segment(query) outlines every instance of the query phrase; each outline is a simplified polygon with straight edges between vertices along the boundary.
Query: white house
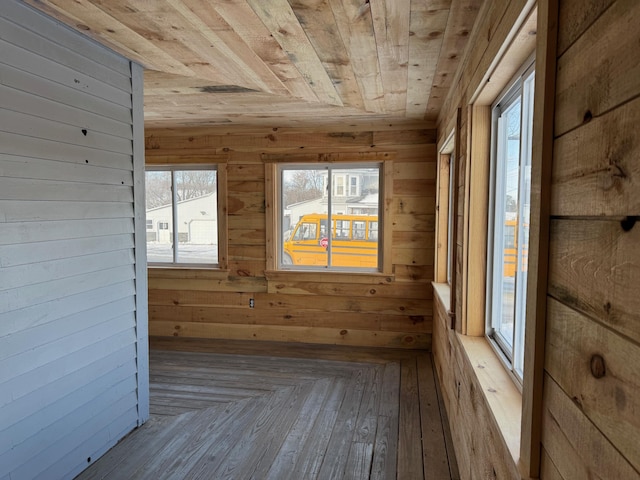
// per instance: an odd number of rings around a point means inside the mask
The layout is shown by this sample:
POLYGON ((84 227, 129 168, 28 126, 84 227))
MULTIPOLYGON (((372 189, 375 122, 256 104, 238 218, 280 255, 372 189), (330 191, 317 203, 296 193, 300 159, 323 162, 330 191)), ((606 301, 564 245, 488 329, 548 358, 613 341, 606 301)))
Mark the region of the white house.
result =
MULTIPOLYGON (((217 201, 216 192, 186 200, 177 203, 177 218, 179 242, 184 243, 209 244, 217 244, 217 201)), ((146 210, 146 229, 148 242, 172 243, 173 230, 173 218, 172 205, 170 204, 146 210)))

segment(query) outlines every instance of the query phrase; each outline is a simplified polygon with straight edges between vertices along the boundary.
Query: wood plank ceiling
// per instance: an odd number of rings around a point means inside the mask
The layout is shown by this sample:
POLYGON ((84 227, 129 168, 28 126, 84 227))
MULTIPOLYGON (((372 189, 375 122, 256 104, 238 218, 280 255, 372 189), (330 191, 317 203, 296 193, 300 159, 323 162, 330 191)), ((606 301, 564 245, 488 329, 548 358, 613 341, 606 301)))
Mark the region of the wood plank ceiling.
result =
POLYGON ((143 65, 145 69, 145 124, 152 127, 227 124, 266 126, 297 126, 326 123, 433 120, 437 116, 466 43, 482 0, 24 0, 28 3, 143 65))

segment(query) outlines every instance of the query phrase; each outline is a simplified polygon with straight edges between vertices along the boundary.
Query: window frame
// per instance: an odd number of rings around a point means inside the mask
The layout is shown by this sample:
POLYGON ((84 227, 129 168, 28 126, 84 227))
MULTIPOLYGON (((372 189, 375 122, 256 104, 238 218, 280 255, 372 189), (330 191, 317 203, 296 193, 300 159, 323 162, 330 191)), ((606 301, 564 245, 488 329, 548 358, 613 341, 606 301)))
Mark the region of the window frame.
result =
MULTIPOLYGON (((218 261, 214 263, 180 262, 176 262, 178 249, 172 246, 173 260, 169 262, 152 262, 147 259, 147 266, 154 269, 163 268, 169 268, 223 270, 226 266, 226 168, 220 168, 225 166, 217 163, 170 163, 164 164, 146 163, 145 168, 145 174, 151 171, 171 173, 171 192, 172 196, 171 223, 176 224, 177 211, 176 194, 174 187, 176 172, 203 170, 216 172, 216 180, 217 250, 218 261)), ((174 228, 173 234, 172 245, 180 245, 178 229, 174 228)), ((157 222, 158 229, 168 229, 168 222, 157 222)))
MULTIPOLYGON (((385 264, 384 239, 379 236, 380 228, 384 231, 385 219, 385 177, 386 173, 385 162, 373 160, 369 161, 327 164, 320 162, 299 163, 293 162, 283 162, 274 164, 275 171, 274 188, 276 199, 274 212, 276 228, 274 244, 276 248, 274 259, 274 263, 269 265, 270 269, 278 271, 306 271, 340 273, 380 273, 385 271, 385 264), (328 236, 329 245, 328 250, 329 264, 331 257, 331 243, 337 239, 335 230, 340 220, 331 221, 331 216, 345 214, 340 211, 332 211, 332 197, 343 199, 349 197, 350 179, 351 173, 347 170, 372 169, 378 169, 378 212, 377 229, 378 259, 376 268, 360 267, 297 265, 284 264, 283 212, 284 208, 283 175, 286 170, 327 170, 327 175, 323 183, 324 192, 331 192, 327 196, 328 219, 327 224, 331 224, 331 230, 332 234, 328 236), (342 188, 343 196, 338 193, 338 187, 342 188), (333 183, 335 179, 341 179, 341 183, 333 183)), ((351 230, 353 222, 349 220, 349 228, 351 230)), ((360 181, 355 184, 360 188, 360 181)), ((292 230, 295 225, 290 225, 292 230)))
MULTIPOLYGON (((523 282, 516 267, 514 283, 514 324, 511 345, 501 333, 496 331, 496 320, 494 313, 499 302, 502 289, 497 288, 497 282, 503 278, 505 247, 501 247, 502 254, 497 255, 497 239, 504 239, 505 211, 501 212, 500 223, 495 223, 498 216, 496 198, 506 187, 497 175, 503 171, 498 164, 502 159, 497 151, 500 138, 499 114, 506 111, 520 99, 520 127, 518 173, 517 223, 514 229, 514 235, 516 239, 522 235, 524 227, 520 210, 523 204, 520 200, 520 194, 523 190, 523 161, 532 162, 533 93, 532 89, 535 82, 535 59, 530 57, 523 65, 506 86, 491 107, 491 143, 488 204, 489 218, 487 230, 487 265, 485 316, 485 335, 505 367, 515 380, 518 388, 522 389, 524 378, 524 333, 526 329, 526 308, 527 273, 523 282), (494 275, 498 269, 502 272, 499 276, 494 275), (524 118, 529 113, 531 118, 524 118), (519 300, 524 297, 524 303, 519 300)), ((516 266, 523 264, 522 249, 516 248, 516 266)), ((529 174, 528 194, 531 190, 531 174, 529 174)), ((529 196, 528 202, 529 208, 531 200, 529 196)))
POLYGON ((279 220, 280 199, 277 190, 277 165, 282 164, 298 163, 303 165, 308 162, 319 163, 331 162, 336 164, 357 163, 381 163, 383 175, 381 197, 383 198, 382 207, 386 228, 378 229, 379 246, 382 250, 382 263, 380 272, 368 272, 351 274, 343 272, 326 272, 325 276, 333 275, 337 278, 360 278, 364 275, 385 277, 386 281, 390 281, 394 278, 392 258, 392 227, 394 220, 394 202, 393 193, 394 171, 394 162, 398 153, 394 151, 376 151, 356 154, 349 152, 321 153, 280 153, 274 154, 262 153, 260 158, 264 161, 265 175, 266 248, 266 264, 265 275, 268 281, 285 278, 306 278, 310 275, 317 275, 317 272, 285 271, 277 269, 277 253, 278 247, 276 239, 278 232, 282 227, 279 220))

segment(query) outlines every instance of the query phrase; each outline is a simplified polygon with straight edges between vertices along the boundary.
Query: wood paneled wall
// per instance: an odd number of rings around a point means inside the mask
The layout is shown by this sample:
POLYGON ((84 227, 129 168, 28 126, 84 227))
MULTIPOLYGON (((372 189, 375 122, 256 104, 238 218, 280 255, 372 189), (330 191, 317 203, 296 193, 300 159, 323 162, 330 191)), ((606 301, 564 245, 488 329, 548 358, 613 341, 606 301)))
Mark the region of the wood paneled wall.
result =
MULTIPOLYGON (((479 179, 471 173, 472 162, 469 153, 472 143, 472 103, 475 93, 488 83, 485 74, 494 64, 516 21, 523 14, 524 2, 514 2, 507 0, 497 0, 483 5, 469 43, 470 47, 461 63, 462 69, 457 72, 452 91, 446 100, 438 122, 438 136, 441 143, 452 131, 456 130, 455 160, 458 164, 457 192, 458 196, 456 254, 456 281, 453 302, 456 321, 452 330, 450 317, 444 305, 449 305, 449 298, 443 298, 444 303, 435 300, 433 349, 436 368, 448 414, 461 477, 465 479, 511 479, 520 477, 514 460, 513 443, 507 442, 502 434, 478 376, 481 371, 490 377, 493 369, 502 369, 499 359, 480 365, 472 364, 466 350, 478 348, 477 341, 484 342, 483 337, 462 337, 467 331, 466 319, 469 315, 467 301, 469 295, 483 289, 483 284, 467 282, 470 253, 486 249, 469 243, 469 208, 474 206, 469 205, 471 182, 479 179)), ((504 394, 492 378, 494 396, 504 394)), ((519 424, 519 418, 513 422, 519 424)))
POLYGON ((551 185, 549 265, 546 330, 543 417, 544 478, 640 478, 640 226, 636 225, 640 209, 639 183, 640 179, 640 29, 640 3, 634 0, 600 1, 569 0, 560 2, 556 82, 555 135, 551 185))
MULTIPOLYGON (((543 384, 535 386, 541 394, 542 418, 538 427, 542 430, 540 479, 621 478, 640 479, 640 318, 638 313, 640 285, 640 242, 638 180, 640 173, 640 100, 640 3, 634 0, 567 0, 559 3, 555 79, 555 110, 544 116, 554 122, 553 157, 544 159, 552 164, 550 205, 545 220, 550 222, 549 255, 547 290, 528 300, 543 306, 545 320, 543 384)), ((521 478, 517 468, 517 452, 510 452, 486 398, 491 394, 481 393, 480 370, 466 356, 475 340, 450 329, 448 314, 436 300, 433 343, 436 367, 443 389, 462 478, 521 478)), ((457 108, 462 108, 461 140, 458 152, 461 165, 469 161, 467 135, 469 103, 521 12, 521 2, 495 1, 485 3, 458 76, 457 88, 448 97, 438 124, 440 138, 447 135, 456 118, 457 108)), ((461 207, 469 191, 468 179, 461 178, 458 186, 461 207)), ((464 309, 465 296, 460 288, 454 293, 458 316, 464 309)), ((459 230, 466 228, 464 212, 459 212, 459 230)), ((464 253, 465 239, 459 237, 458 252, 464 253)), ((457 270, 463 272, 463 256, 457 270)))
POLYGON ((405 126, 384 124, 339 128, 261 129, 215 128, 146 130, 146 163, 186 163, 209 156, 226 161, 228 218, 228 271, 157 268, 149 268, 150 335, 283 341, 413 348, 430 348, 432 328, 432 291, 430 283, 433 277, 435 187, 436 166, 435 129, 422 124, 405 126), (392 230, 392 273, 388 275, 360 275, 331 273, 265 272, 267 253, 265 178, 264 158, 298 154, 354 153, 366 160, 370 152, 391 152, 393 157, 393 197, 388 225, 392 230), (254 308, 249 307, 249 299, 254 299, 254 308))

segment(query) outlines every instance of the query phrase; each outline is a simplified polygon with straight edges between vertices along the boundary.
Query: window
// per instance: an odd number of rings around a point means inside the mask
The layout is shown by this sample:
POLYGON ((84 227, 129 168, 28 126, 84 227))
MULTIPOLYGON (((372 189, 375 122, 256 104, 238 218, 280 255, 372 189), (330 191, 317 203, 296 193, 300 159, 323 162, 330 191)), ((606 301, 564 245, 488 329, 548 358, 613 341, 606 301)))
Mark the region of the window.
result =
POLYGON ((358 191, 358 184, 359 184, 357 176, 350 176, 349 179, 349 196, 358 196, 359 192, 358 191))
POLYGON ((381 163, 369 163, 355 165, 326 166, 321 164, 307 165, 282 165, 277 168, 277 180, 280 209, 278 216, 279 231, 278 244, 278 269, 360 270, 379 271, 382 265, 378 236, 381 220, 381 163), (353 191, 361 194, 354 198, 353 191))
POLYGON ((454 217, 455 217, 454 208, 454 197, 456 193, 455 176, 455 170, 454 166, 455 158, 453 154, 448 154, 449 166, 449 177, 447 217, 447 254, 446 258, 447 278, 447 282, 450 286, 452 282, 452 269, 454 268, 453 261, 454 258, 453 253, 454 246, 453 241, 454 217))
POLYGON ((436 236, 437 240, 435 281, 439 283, 447 283, 451 287, 455 245, 454 241, 455 213, 455 197, 457 190, 455 176, 455 156, 454 152, 455 142, 455 133, 453 130, 447 137, 439 151, 438 164, 436 223, 436 236))
POLYGON ((490 204, 492 224, 489 231, 488 255, 490 259, 488 272, 487 327, 488 335, 503 355, 516 377, 522 380, 524 356, 524 330, 527 281, 527 262, 529 243, 529 235, 533 109, 534 69, 531 65, 511 86, 492 108, 492 144, 490 204))
POLYGON ((337 196, 344 196, 345 194, 345 177, 342 175, 338 175, 333 178, 334 191, 334 195, 337 196))
POLYGON ((214 266, 218 264, 218 181, 215 167, 188 167, 183 166, 156 166, 147 167, 146 176, 147 258, 149 264, 154 265, 179 264, 214 266))

